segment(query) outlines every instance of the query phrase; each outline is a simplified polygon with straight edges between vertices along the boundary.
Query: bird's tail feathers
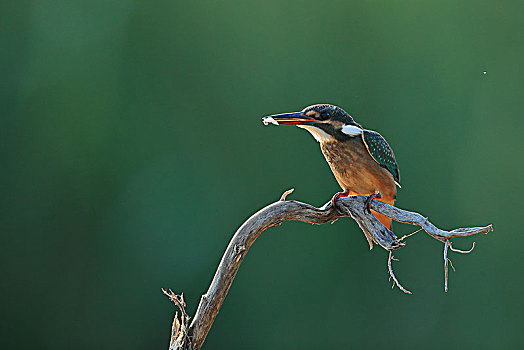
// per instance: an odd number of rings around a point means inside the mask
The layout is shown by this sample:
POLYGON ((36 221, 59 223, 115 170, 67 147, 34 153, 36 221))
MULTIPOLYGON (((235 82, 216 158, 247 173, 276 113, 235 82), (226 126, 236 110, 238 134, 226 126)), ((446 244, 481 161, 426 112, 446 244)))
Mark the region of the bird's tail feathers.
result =
MULTIPOLYGON (((371 210, 371 212, 384 226, 390 230, 391 230, 392 224, 392 219, 373 210, 371 210)), ((390 204, 389 202, 388 204, 390 204)))

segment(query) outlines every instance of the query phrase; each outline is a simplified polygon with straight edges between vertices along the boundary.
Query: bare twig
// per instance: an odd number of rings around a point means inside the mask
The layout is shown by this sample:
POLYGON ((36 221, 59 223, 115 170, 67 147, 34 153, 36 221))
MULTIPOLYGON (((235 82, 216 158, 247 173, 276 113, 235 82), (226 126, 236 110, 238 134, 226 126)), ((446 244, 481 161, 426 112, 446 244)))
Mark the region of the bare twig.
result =
POLYGON ((393 251, 389 251, 388 264, 388 269, 390 277, 390 279, 393 279, 394 283, 392 287, 392 288, 396 285, 400 290, 407 294, 412 294, 412 292, 404 288, 399 282, 394 274, 392 267, 392 260, 398 260, 393 257, 392 252, 393 251))
POLYGON ((444 253, 443 251, 444 259, 444 274, 445 276, 444 289, 446 293, 448 290, 448 262, 449 260, 447 256, 448 252, 448 248, 450 245, 450 244, 449 240, 446 240, 444 246, 444 253))
POLYGON ((456 249, 452 247, 452 242, 449 240, 445 240, 444 243, 444 254, 443 252, 444 258, 444 276, 445 274, 444 288, 446 293, 448 290, 448 262, 454 272, 456 270, 455 269, 451 261, 447 256, 448 256, 448 249, 455 252, 463 254, 468 254, 472 252, 475 247, 475 242, 473 242, 471 249, 467 250, 467 251, 456 249))
POLYGON ((452 269, 455 273, 456 271, 453 265, 452 260, 448 258, 449 265, 452 269))
POLYGON ((290 189, 284 192, 281 196, 280 201, 285 201, 288 195, 289 195, 294 192, 294 188, 290 189))
POLYGON ((475 242, 473 242, 471 249, 470 249, 466 251, 453 248, 452 245, 451 241, 449 241, 449 249, 455 252, 461 253, 464 254, 468 254, 472 252, 475 247, 475 242))
MULTIPOLYGON (((332 206, 330 202, 319 208, 300 202, 286 199, 292 190, 285 192, 278 201, 267 206, 251 216, 237 231, 229 243, 207 292, 202 296, 193 320, 187 329, 187 318, 184 309, 185 304, 178 299, 170 297, 182 312, 182 322, 174 321, 171 343, 170 349, 200 349, 225 298, 239 268, 250 247, 262 232, 269 228, 277 226, 287 220, 295 220, 315 224, 320 224, 336 220, 341 217, 350 216, 356 221, 364 233, 371 250, 374 242, 389 251, 388 268, 390 276, 399 289, 406 293, 411 293, 400 285, 393 272, 391 265, 393 258, 391 251, 406 246, 394 234, 377 220, 365 207, 366 196, 352 196, 340 198, 336 201, 336 208, 332 206)), ((370 203, 372 209, 397 221, 420 226, 432 237, 445 243, 445 249, 446 291, 447 289, 447 248, 451 247, 450 238, 474 235, 481 233, 487 233, 492 230, 492 226, 456 229, 451 231, 444 231, 431 224, 428 219, 417 213, 403 210, 378 201, 374 200, 370 203)))
POLYGON ((417 233, 422 230, 423 230, 423 228, 419 228, 419 229, 409 234, 402 236, 399 240, 399 241, 403 241, 404 239, 408 238, 413 235, 417 233))
POLYGON ((441 230, 434 225, 425 217, 418 213, 404 210, 398 208, 375 200, 371 201, 371 209, 389 217, 396 221, 420 226, 432 237, 441 241, 444 242, 449 239, 457 237, 462 237, 474 235, 482 233, 486 234, 494 230, 491 224, 484 227, 480 227, 460 228, 450 231, 441 230))
POLYGON ((162 292, 177 306, 181 313, 181 320, 178 319, 178 312, 176 312, 173 320, 169 350, 180 349, 189 349, 190 343, 188 339, 188 328, 187 326, 189 318, 185 311, 185 306, 186 306, 182 292, 180 295, 175 294, 170 288, 168 291, 162 288, 162 292))

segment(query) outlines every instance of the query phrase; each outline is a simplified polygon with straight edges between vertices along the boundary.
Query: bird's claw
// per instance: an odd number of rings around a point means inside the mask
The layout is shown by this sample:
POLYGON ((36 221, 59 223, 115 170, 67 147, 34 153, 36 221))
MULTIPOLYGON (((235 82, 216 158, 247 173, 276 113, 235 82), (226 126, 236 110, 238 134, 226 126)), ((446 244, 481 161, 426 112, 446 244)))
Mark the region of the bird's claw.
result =
POLYGON ((371 214, 371 207, 370 209, 371 202, 374 198, 378 198, 378 199, 382 198, 382 196, 381 192, 377 192, 379 193, 369 195, 366 200, 365 203, 365 207, 369 214, 370 212, 371 214))
POLYGON ((331 206, 334 208, 336 208, 336 202, 339 198, 343 197, 347 197, 349 194, 349 190, 346 190, 342 192, 338 192, 334 194, 331 200, 331 206))

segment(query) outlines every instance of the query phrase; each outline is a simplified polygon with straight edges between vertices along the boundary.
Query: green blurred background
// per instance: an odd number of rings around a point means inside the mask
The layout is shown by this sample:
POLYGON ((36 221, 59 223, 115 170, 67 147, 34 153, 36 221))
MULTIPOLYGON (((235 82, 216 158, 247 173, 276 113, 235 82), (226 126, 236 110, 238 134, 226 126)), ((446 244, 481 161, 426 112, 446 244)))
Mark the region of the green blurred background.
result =
MULTIPOLYGON (((397 251, 396 274, 413 296, 389 288, 385 251, 379 247, 370 252, 362 233, 350 218, 320 226, 291 222, 265 232, 251 248, 203 347, 208 349, 441 348, 518 348, 524 345, 523 271, 521 210, 524 142, 524 40, 522 32, 524 3, 520 1, 217 1, 1 1, 0 6, 1 171, 0 348, 81 349, 167 349, 174 307, 159 289, 164 286, 184 293, 191 316, 204 292, 235 229, 254 212, 278 198, 285 189, 296 188, 291 198, 322 206, 339 189, 313 138, 305 131, 289 127, 263 127, 262 115, 299 110, 310 104, 324 102, 340 105, 367 128, 381 131, 395 151, 401 172, 400 207, 420 211, 441 228, 494 224, 495 231, 487 236, 455 240, 455 247, 468 249, 475 240, 478 246, 472 255, 450 254, 457 271, 450 274, 450 292, 443 292, 442 245, 421 232, 408 240, 406 248, 397 251)), ((397 223, 394 229, 399 237, 415 229, 397 223)))

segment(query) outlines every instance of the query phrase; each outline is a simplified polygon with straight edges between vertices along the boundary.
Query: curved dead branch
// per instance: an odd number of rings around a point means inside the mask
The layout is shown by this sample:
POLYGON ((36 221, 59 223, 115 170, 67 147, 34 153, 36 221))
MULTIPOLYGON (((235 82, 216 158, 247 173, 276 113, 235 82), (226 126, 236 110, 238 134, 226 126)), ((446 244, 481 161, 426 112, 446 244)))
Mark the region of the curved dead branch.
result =
MULTIPOLYGON (((365 207, 366 196, 351 196, 338 199, 334 208, 329 201, 321 209, 295 200, 285 200, 292 190, 288 190, 282 196, 280 200, 267 206, 251 216, 236 232, 228 245, 207 292, 202 296, 192 323, 187 327, 188 317, 184 310, 185 306, 183 299, 173 294, 166 293, 182 312, 182 323, 175 318, 171 340, 170 349, 200 349, 227 294, 241 263, 251 246, 261 233, 269 228, 277 226, 287 220, 293 220, 316 224, 321 224, 348 216, 352 217, 363 231, 371 249, 374 242, 389 251, 388 266, 388 271, 396 286, 406 293, 412 293, 401 286, 394 274, 391 264, 393 258, 390 251, 406 246, 394 234, 377 220, 365 207)), ((450 231, 446 231, 439 229, 418 213, 400 209, 384 203, 374 200, 370 203, 372 209, 391 218, 396 221, 420 226, 432 237, 445 243, 445 287, 447 292, 447 248, 452 249, 450 239, 482 233, 486 234, 492 230, 492 226, 465 228, 461 228, 450 231)))
POLYGON ((485 234, 493 230, 492 225, 482 227, 460 228, 450 231, 441 230, 434 225, 425 217, 418 213, 404 210, 398 208, 378 201, 373 201, 371 205, 372 209, 399 222, 417 225, 424 229, 430 236, 443 242, 452 238, 469 236, 482 233, 485 234))

